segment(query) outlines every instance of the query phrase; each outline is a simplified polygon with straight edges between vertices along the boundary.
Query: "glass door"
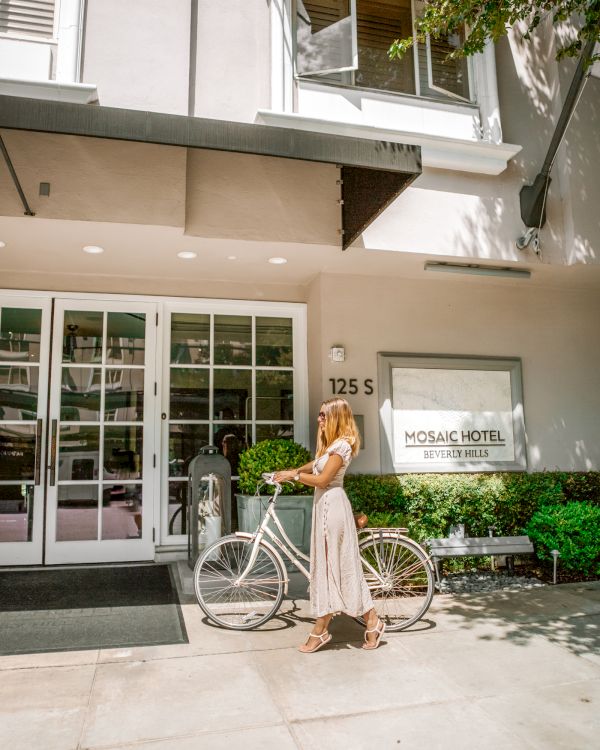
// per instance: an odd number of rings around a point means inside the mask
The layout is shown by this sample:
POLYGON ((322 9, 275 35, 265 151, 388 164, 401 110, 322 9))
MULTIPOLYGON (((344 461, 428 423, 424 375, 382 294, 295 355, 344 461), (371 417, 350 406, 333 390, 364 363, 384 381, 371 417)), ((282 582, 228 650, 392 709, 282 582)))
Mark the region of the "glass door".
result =
POLYGON ((50 329, 51 299, 7 295, 0 296, 0 565, 41 564, 43 557, 43 543, 44 473, 42 469, 45 445, 50 329))
POLYGON ((157 484, 155 410, 156 399, 155 360, 156 305, 151 303, 109 302, 90 300, 56 300, 54 318, 49 424, 50 443, 47 480, 46 563, 114 562, 152 559, 154 554, 153 491, 157 484))

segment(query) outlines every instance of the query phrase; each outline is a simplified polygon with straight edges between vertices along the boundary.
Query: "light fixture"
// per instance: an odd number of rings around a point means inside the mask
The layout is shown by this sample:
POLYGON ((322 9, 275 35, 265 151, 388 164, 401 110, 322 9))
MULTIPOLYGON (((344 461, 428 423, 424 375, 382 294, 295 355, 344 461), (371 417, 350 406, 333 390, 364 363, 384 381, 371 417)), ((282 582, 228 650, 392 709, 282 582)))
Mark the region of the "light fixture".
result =
POLYGON ((335 345, 330 348, 329 357, 332 362, 341 362, 345 361, 345 350, 343 346, 339 345, 335 345))
POLYGON ((288 262, 286 258, 280 257, 272 257, 268 259, 269 264, 280 265, 285 264, 288 262))
POLYGON ((7 244, 3 241, 0 241, 0 249, 5 247, 6 245, 7 244))
POLYGON ((228 257, 227 255, 227 260, 232 261, 237 260, 237 256, 233 255, 229 255, 228 257))
POLYGON ((508 267, 489 266, 476 264, 464 264, 427 261, 424 265, 424 270, 440 272, 488 276, 507 277, 527 279, 531 277, 531 270, 508 267))
POLYGON ((188 260, 189 259, 193 259, 197 257, 197 253, 192 251, 182 251, 177 253, 177 257, 188 260))
POLYGON ((87 245, 82 248, 85 253, 90 254, 100 254, 104 252, 104 248, 94 245, 87 245))

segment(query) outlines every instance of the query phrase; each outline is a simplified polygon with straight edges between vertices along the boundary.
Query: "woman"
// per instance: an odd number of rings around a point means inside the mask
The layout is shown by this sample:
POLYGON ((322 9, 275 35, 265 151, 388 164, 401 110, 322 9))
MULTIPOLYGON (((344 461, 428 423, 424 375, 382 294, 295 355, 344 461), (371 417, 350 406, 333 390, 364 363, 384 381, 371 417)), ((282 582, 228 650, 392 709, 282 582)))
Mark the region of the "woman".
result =
POLYGON ((353 617, 362 615, 366 622, 364 649, 376 649, 386 626, 377 616, 362 569, 352 509, 343 488, 343 477, 352 459, 358 452, 360 445, 359 435, 349 403, 341 398, 332 398, 321 405, 318 417, 317 448, 315 460, 297 469, 276 472, 276 481, 292 480, 315 488, 310 559, 311 565, 310 597, 312 613, 317 618, 313 630, 299 650, 304 653, 313 653, 332 640, 327 628, 335 613, 344 612, 353 617))

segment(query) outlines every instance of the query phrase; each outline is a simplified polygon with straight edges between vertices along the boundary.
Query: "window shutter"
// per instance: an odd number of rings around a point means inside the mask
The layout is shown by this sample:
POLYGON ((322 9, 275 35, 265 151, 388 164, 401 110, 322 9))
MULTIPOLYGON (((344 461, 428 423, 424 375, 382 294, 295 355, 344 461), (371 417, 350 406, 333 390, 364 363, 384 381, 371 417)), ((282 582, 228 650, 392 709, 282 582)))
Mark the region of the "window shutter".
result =
POLYGON ((298 75, 327 74, 350 70, 356 70, 358 65, 357 27, 356 16, 356 0, 329 0, 318 0, 314 3, 307 0, 297 0, 296 29, 296 40, 297 48, 296 63, 298 75))
POLYGON ((0 34, 11 34, 52 38, 54 33, 55 0, 0 0, 0 34))

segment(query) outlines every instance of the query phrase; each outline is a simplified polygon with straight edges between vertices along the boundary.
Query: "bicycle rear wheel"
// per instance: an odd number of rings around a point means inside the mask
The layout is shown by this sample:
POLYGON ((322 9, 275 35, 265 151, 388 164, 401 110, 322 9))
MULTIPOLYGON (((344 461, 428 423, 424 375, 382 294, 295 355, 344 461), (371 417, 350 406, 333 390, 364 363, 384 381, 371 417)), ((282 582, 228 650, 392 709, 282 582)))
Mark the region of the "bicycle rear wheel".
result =
POLYGON ((254 539, 231 535, 216 542, 204 551, 196 563, 193 576, 195 592, 200 606, 209 619, 217 624, 230 629, 245 630, 256 628, 271 618, 277 611, 283 598, 285 574, 278 560, 268 547, 260 544, 255 562, 243 581, 238 580, 247 567, 254 545, 254 539))
MULTIPOLYGON (((433 574, 424 552, 416 543, 388 532, 376 533, 361 542, 359 546, 362 558, 379 574, 381 581, 363 564, 365 575, 378 616, 385 623, 387 631, 398 631, 406 629, 421 619, 429 607, 433 596, 434 586, 433 574)), ((357 618, 360 622, 364 624, 363 618, 357 618)))

